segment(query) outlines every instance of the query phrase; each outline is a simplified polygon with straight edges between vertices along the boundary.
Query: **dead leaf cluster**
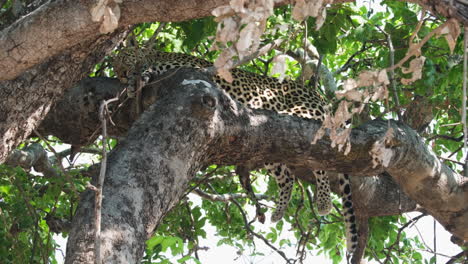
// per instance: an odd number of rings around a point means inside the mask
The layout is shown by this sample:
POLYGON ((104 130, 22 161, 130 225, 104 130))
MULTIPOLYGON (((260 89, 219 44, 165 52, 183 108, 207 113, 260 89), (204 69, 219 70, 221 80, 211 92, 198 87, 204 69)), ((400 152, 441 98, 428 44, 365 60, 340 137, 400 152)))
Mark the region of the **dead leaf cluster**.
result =
POLYGON ((326 17, 326 5, 333 3, 333 0, 296 0, 294 8, 292 12, 293 19, 300 21, 304 21, 309 16, 316 18, 316 30, 320 29, 324 22, 326 17))
POLYGON ((122 0, 98 0, 94 6, 90 10, 92 20, 96 22, 101 21, 101 24, 99 29, 100 33, 105 34, 112 32, 118 27, 118 22, 120 18, 120 8, 118 4, 122 3, 122 0))
POLYGON ((232 58, 237 56, 241 60, 256 51, 260 44, 261 37, 264 33, 268 17, 273 14, 274 0, 257 0, 253 1, 243 0, 231 0, 228 5, 221 6, 213 10, 212 13, 216 18, 218 25, 216 37, 216 45, 212 48, 223 50, 214 63, 219 75, 228 81, 232 81, 232 77, 229 71, 234 64, 232 58))
POLYGON ((354 114, 360 114, 364 109, 365 105, 371 101, 383 100, 388 100, 388 92, 387 85, 390 83, 385 69, 380 71, 364 71, 355 79, 349 79, 344 82, 344 90, 335 92, 338 99, 347 99, 341 101, 337 109, 333 115, 329 113, 326 115, 323 123, 312 142, 314 144, 325 135, 326 129, 329 129, 329 135, 332 142, 332 147, 338 147, 339 151, 343 151, 346 156, 352 148, 349 140, 349 136, 351 132, 351 127, 347 125, 348 120, 350 120, 354 114))

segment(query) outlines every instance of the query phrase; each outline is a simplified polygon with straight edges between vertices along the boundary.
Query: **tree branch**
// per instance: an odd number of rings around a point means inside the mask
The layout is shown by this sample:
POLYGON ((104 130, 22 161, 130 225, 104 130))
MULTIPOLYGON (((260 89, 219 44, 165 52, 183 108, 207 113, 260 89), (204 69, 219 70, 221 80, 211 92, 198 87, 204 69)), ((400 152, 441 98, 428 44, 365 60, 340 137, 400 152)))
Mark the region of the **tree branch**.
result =
MULTIPOLYGON (((236 199, 242 199, 249 198, 251 197, 247 194, 243 193, 223 194, 212 194, 204 192, 197 188, 193 190, 193 192, 202 198, 215 202, 222 202, 226 203, 232 201, 236 199)), ((266 195, 258 194, 254 196, 259 200, 268 200, 271 198, 266 195)))
MULTIPOLYGON (((252 110, 234 101, 210 82, 207 76, 193 70, 181 69, 170 77, 143 89, 143 93, 152 91, 157 99, 130 128, 127 138, 109 155, 109 163, 104 190, 103 211, 103 262, 118 262, 135 263, 144 253, 144 241, 151 233, 168 210, 177 203, 187 188, 196 171, 210 164, 250 164, 259 166, 265 162, 283 162, 295 166, 358 174, 374 175, 386 170, 402 188, 408 196, 419 204, 438 220, 447 230, 463 239, 468 238, 466 217, 468 213, 466 201, 468 193, 467 180, 455 174, 438 160, 416 133, 404 124, 390 122, 394 137, 388 139, 388 121, 374 120, 352 131, 350 140, 352 147, 348 156, 331 147, 329 137, 325 137, 313 145, 309 144, 320 126, 319 122, 288 116, 282 116, 267 110, 252 110)), ((92 259, 92 252, 86 251, 94 246, 91 237, 92 221, 85 217, 93 211, 92 200, 88 191, 83 195, 70 235, 66 263, 72 263, 76 260, 92 259)), ((365 177, 374 181, 374 177, 365 177)), ((399 201, 393 197, 389 200, 399 201)), ((353 188, 357 187, 352 180, 353 188)))
POLYGON ((11 152, 6 161, 6 164, 13 167, 19 166, 23 168, 29 170, 32 166, 37 172, 41 172, 45 177, 54 178, 58 177, 61 175, 59 171, 53 167, 53 164, 48 160, 47 153, 41 145, 37 143, 34 143, 29 146, 21 150, 15 150, 11 152))

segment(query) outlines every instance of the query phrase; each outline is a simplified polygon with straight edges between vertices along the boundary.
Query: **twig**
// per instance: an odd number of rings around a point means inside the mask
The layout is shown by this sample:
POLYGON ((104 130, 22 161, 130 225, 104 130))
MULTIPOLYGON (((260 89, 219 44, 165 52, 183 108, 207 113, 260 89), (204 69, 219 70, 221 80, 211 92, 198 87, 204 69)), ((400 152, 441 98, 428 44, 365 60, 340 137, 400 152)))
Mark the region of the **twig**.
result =
MULTIPOLYGON (((267 53, 278 46, 284 41, 280 39, 279 39, 272 42, 274 43, 269 43, 263 46, 256 51, 247 56, 244 57, 240 60, 234 62, 231 68, 235 68, 240 66, 258 57, 267 53)), ((214 66, 210 66, 212 67, 205 68, 205 71, 210 74, 214 74, 217 72, 217 68, 214 66)))
POLYGON ((421 11, 421 16, 417 25, 414 31, 410 37, 409 42, 410 44, 413 43, 414 39, 417 35, 422 26, 425 21, 424 17, 427 11, 425 8, 421 11))
MULTIPOLYGON (((445 254, 435 252, 431 249, 429 247, 429 251, 428 249, 418 249, 416 250, 427 252, 432 254, 436 254, 436 255, 451 259, 453 257, 445 254)), ((465 264, 464 262, 463 264, 465 264)))
POLYGON ((440 125, 440 127, 455 126, 462 124, 461 122, 455 122, 457 123, 444 124, 440 125))
POLYGON ((104 180, 106 172, 107 160, 107 149, 106 151, 107 132, 106 115, 108 112, 107 104, 118 100, 118 97, 116 97, 111 99, 103 101, 100 106, 99 115, 102 125, 102 157, 99 178, 95 190, 95 206, 94 210, 95 216, 95 264, 102 264, 101 255, 101 220, 102 198, 102 192, 104 180))
POLYGON ((193 216, 192 211, 190 205, 186 199, 185 203, 184 203, 188 213, 190 222, 190 230, 192 234, 190 234, 190 238, 188 239, 191 239, 194 246, 190 251, 194 252, 196 260, 200 260, 198 253, 198 243, 199 245, 198 237, 195 232, 195 225, 193 216))
MULTIPOLYGON (((204 192, 201 190, 197 188, 196 187, 193 191, 193 192, 202 198, 215 202, 222 202, 226 203, 232 201, 236 199, 240 199, 251 198, 248 194, 244 193, 224 194, 212 194, 204 192)), ((270 197, 266 195, 262 194, 255 194, 255 198, 259 200, 270 200, 270 197)))
POLYGON ((251 186, 250 172, 248 168, 244 166, 237 166, 235 171, 237 175, 238 174, 241 185, 245 190, 248 196, 253 202, 256 208, 256 215, 259 221, 259 222, 264 223, 265 219, 265 216, 262 210, 255 193, 253 191, 252 184, 251 186))
POLYGON ((456 261, 460 259, 461 259, 464 255, 466 259, 468 257, 464 254, 466 253, 465 251, 461 251, 461 252, 454 256, 450 257, 451 259, 447 262, 445 263, 448 264, 452 264, 456 262, 456 261))
POLYGON ((317 227, 318 225, 317 236, 320 231, 321 222, 322 222, 317 215, 314 208, 314 201, 313 196, 309 189, 307 187, 305 190, 309 201, 310 211, 311 209, 312 217, 316 220, 317 224, 318 222, 317 227))
POLYGON ((359 55, 365 51, 370 48, 370 46, 368 47, 366 46, 367 42, 364 42, 360 50, 359 50, 350 56, 343 66, 342 66, 334 72, 333 73, 335 76, 341 73, 342 72, 346 71, 347 69, 351 67, 351 63, 354 58, 358 55, 359 55))
POLYGON ((184 198, 194 190, 198 188, 200 185, 204 183, 216 173, 219 167, 217 167, 211 171, 210 172, 205 174, 202 179, 197 182, 196 182, 195 186, 194 186, 187 191, 186 190, 185 194, 181 197, 184 198))
POLYGON ((74 185, 71 177, 66 171, 60 159, 58 154, 55 150, 41 134, 36 130, 34 130, 34 133, 45 143, 48 148, 54 155, 58 161, 57 164, 62 172, 65 176, 66 179, 70 185, 71 188, 75 195, 78 196, 79 194, 74 185))
POLYGON ((252 230, 248 221, 245 213, 241 206, 236 200, 232 200, 233 203, 237 206, 241 213, 243 218, 245 227, 249 233, 262 240, 265 244, 271 248, 281 256, 286 262, 287 263, 292 263, 296 262, 292 259, 288 259, 285 253, 274 246, 265 238, 252 230))
MULTIPOLYGON (((389 49, 390 53, 389 52, 390 60, 390 69, 391 67, 390 71, 389 69, 391 86, 393 91, 393 100, 394 98, 396 108, 398 109, 400 108, 400 104, 398 96, 396 83, 395 79, 395 75, 394 66, 395 65, 394 56, 395 51, 393 45, 392 38, 391 40, 391 35, 389 34, 378 26, 376 27, 386 36, 389 49)), ((397 111, 398 120, 402 120, 402 119, 400 111, 397 111)))
POLYGON ((434 263, 436 264, 437 262, 437 245, 436 241, 437 243, 436 227, 436 221, 437 220, 433 219, 433 239, 434 255, 434 263))
POLYGON ((459 147, 448 156, 448 158, 450 158, 459 151, 463 148, 463 145, 459 145, 461 146, 459 147))
POLYGON ((318 84, 320 80, 320 68, 322 64, 323 56, 323 54, 320 54, 316 69, 314 73, 314 76, 312 86, 315 89, 317 89, 318 84))
MULTIPOLYGON (((466 25, 464 28, 464 53, 463 74, 463 90, 462 107, 462 111, 463 133, 464 142, 463 146, 465 151, 467 150, 467 142, 468 132, 466 118, 466 113, 467 107, 466 103, 467 89, 467 82, 468 60, 468 55, 467 51, 468 45, 468 28, 466 25)), ((465 177, 468 177, 468 152, 465 157, 464 172, 465 177)))
POLYGON ((461 137, 456 137, 445 135, 435 135, 431 137, 427 140, 430 141, 431 141, 435 139, 440 138, 448 140, 450 140, 458 142, 462 141, 464 139, 464 135, 460 136, 461 137))
POLYGON ((399 68, 410 58, 413 56, 417 55, 420 51, 421 47, 431 38, 435 35, 440 33, 449 23, 450 23, 448 19, 446 22, 430 32, 418 43, 416 44, 410 43, 410 46, 408 51, 403 59, 401 59, 397 64, 385 69, 388 71, 395 70, 393 69, 399 68))
MULTIPOLYGON (((426 215, 427 214, 423 213, 422 214, 418 216, 413 218, 401 227, 398 230, 397 237, 394 243, 388 247, 387 248, 386 259, 385 257, 384 263, 387 263, 387 260, 389 260, 391 256, 391 253, 394 247, 399 244, 401 234, 405 228, 406 228, 418 221, 418 220, 426 215)), ((418 231, 419 233, 419 230, 418 231)))
MULTIPOLYGON (((308 27, 307 22, 304 22, 304 28, 303 45, 303 51, 304 49, 303 56, 301 66, 302 72, 301 77, 302 85, 305 86, 305 75, 304 75, 306 63, 306 57, 307 59, 306 51, 307 39, 308 31, 308 27)), ((319 65, 318 66, 319 68, 319 65)))
POLYGON ((458 162, 458 161, 447 158, 446 158, 439 156, 437 157, 440 159, 441 159, 451 162, 455 163, 459 165, 464 166, 465 164, 461 162, 458 162))
POLYGON ((380 264, 384 264, 384 263, 380 261, 379 257, 376 253, 374 249, 371 249, 371 253, 372 253, 374 257, 374 261, 375 260, 380 264))

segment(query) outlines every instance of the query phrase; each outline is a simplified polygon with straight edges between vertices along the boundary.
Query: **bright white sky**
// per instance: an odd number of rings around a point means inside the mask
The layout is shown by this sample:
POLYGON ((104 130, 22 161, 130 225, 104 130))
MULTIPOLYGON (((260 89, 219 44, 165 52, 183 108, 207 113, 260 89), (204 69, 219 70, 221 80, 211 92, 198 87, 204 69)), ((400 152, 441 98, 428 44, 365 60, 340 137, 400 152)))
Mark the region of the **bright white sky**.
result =
MULTIPOLYGON (((216 231, 212 226, 207 223, 207 239, 200 239, 200 246, 210 248, 206 251, 200 250, 199 253, 200 259, 203 264, 219 264, 221 260, 223 263, 244 264, 248 263, 263 264, 284 263, 284 260, 275 252, 263 243, 261 240, 255 239, 256 249, 257 252, 262 252, 265 256, 249 256, 251 252, 244 252, 240 253, 237 248, 224 245, 222 246, 216 246, 219 239, 216 235, 216 231)), ((434 249, 434 219, 430 216, 426 216, 418 221, 415 225, 406 231, 408 237, 413 237, 418 236, 429 248, 434 249)), ((444 263, 448 261, 448 258, 441 255, 452 256, 460 252, 459 247, 450 242, 450 235, 440 224, 436 223, 436 246, 438 255, 438 263, 444 263)), ((54 238, 61 247, 55 252, 59 263, 63 263, 63 256, 65 253, 66 239, 56 235, 54 238)), ((316 252, 309 252, 305 263, 333 263, 324 256, 316 256, 316 252)), ((257 224, 256 229, 268 230, 271 225, 269 221, 270 216, 268 212, 265 225, 257 224)), ((282 235, 282 239, 290 237, 291 241, 295 241, 292 232, 287 232, 288 228, 284 227, 282 235)), ((295 258, 295 247, 281 249, 290 257, 295 258)), ((371 3, 371 7, 376 11, 384 11, 383 7, 377 4, 371 3)), ((425 259, 429 260, 433 255, 433 253, 427 252, 420 252, 425 259)), ((369 0, 357 0, 357 5, 365 5, 369 7, 369 0)), ((419 213, 411 213, 406 215, 408 219, 419 215, 419 213)), ((254 211, 252 210, 248 213, 253 217, 254 211)), ((379 262, 372 261, 367 263, 371 264, 379 262)), ((347 263, 343 260, 342 264, 347 263)))

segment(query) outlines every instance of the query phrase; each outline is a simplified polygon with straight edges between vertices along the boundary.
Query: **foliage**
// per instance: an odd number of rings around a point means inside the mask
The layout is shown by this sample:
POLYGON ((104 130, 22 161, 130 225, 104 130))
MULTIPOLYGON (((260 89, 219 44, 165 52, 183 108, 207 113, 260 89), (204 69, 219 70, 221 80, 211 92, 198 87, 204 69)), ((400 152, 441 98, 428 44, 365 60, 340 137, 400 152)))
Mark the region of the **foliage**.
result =
POLYGON ((86 180, 79 175, 82 168, 71 169, 68 173, 74 178, 73 182, 68 182, 63 178, 46 178, 36 173, 28 172, 20 168, 11 168, 5 165, 0 165, 0 217, 2 224, 0 230, 0 263, 56 263, 55 256, 55 248, 59 245, 55 243, 49 220, 56 219, 71 219, 77 204, 77 196, 72 192, 71 184, 76 191, 83 191, 86 180))
MULTIPOLYGON (((147 248, 143 263, 177 263, 191 262, 200 263, 196 256, 203 246, 199 241, 207 236, 205 229, 210 225, 217 231, 218 245, 225 244, 236 247, 241 252, 254 245, 254 236, 245 226, 249 225, 256 234, 264 237, 279 249, 305 247, 305 251, 316 250, 338 264, 344 259, 344 229, 340 212, 336 210, 327 216, 319 217, 314 213, 313 198, 309 193, 313 186, 303 183, 295 188, 286 216, 275 225, 265 226, 247 224, 238 205, 248 212, 247 221, 252 220, 255 202, 248 198, 243 198, 236 201, 218 202, 195 199, 193 195, 188 195, 167 215, 154 234, 147 242, 147 248)), ((326 21, 319 31, 314 30, 316 20, 310 17, 304 24, 293 20, 290 6, 275 9, 275 14, 268 19, 267 28, 262 44, 270 43, 278 39, 286 40, 281 46, 258 59, 240 67, 259 74, 268 74, 273 66, 273 58, 284 51, 301 49, 306 36, 321 54, 321 64, 336 73, 334 77, 339 85, 348 78, 355 78, 362 71, 390 67, 390 54, 387 38, 389 34, 395 48, 395 63, 403 58, 408 50, 408 42, 420 20, 422 10, 418 6, 396 1, 383 1, 383 10, 370 8, 364 5, 338 5, 327 10, 326 21)), ((81 173, 89 166, 78 166, 71 164, 66 170, 73 180, 47 178, 18 168, 0 166, 0 263, 56 263, 54 249, 57 247, 46 219, 52 217, 70 220, 76 207, 77 198, 72 189, 83 191, 87 179, 81 173)), ((462 42, 459 38, 452 54, 444 38, 432 38, 422 47, 422 54, 427 58, 423 70, 423 78, 410 85, 403 85, 398 81, 409 76, 396 69, 396 95, 399 99, 400 105, 391 100, 386 105, 382 103, 370 103, 367 107, 371 118, 396 117, 398 110, 401 114, 418 95, 426 98, 435 117, 423 134, 436 153, 452 160, 447 162, 456 170, 461 170, 456 165, 462 158, 461 92, 462 74, 462 42)), ((416 238, 407 237, 401 227, 408 221, 402 216, 371 218, 368 246, 364 256, 370 260, 381 260, 390 259, 392 263, 428 263, 417 249, 425 249, 424 245, 416 238)), ((168 23, 157 36, 156 48, 167 51, 189 53, 212 61, 219 52, 210 50, 217 25, 211 17, 191 21, 168 23)), ((233 166, 220 167, 213 165, 199 173, 189 189, 196 188, 210 195, 245 193, 237 177, 233 166)), ((269 179, 263 171, 252 172, 252 185, 254 193, 264 193, 273 198, 277 196, 277 187, 273 179, 269 179)), ((150 40, 160 23, 144 23, 134 28, 135 39, 141 43, 150 40)), ((427 34, 443 22, 440 18, 426 14, 416 40, 420 40, 427 34)), ((97 65, 91 76, 113 76, 113 71, 109 61, 97 65)), ((301 65, 292 59, 287 62, 286 72, 292 78, 299 78, 301 65)), ((0 15, 6 14, 14 1, 8 0, 1 8, 0 15)), ((115 147, 116 140, 110 138, 109 144, 115 147)), ((335 197, 334 202, 339 209, 340 204, 335 197)))

